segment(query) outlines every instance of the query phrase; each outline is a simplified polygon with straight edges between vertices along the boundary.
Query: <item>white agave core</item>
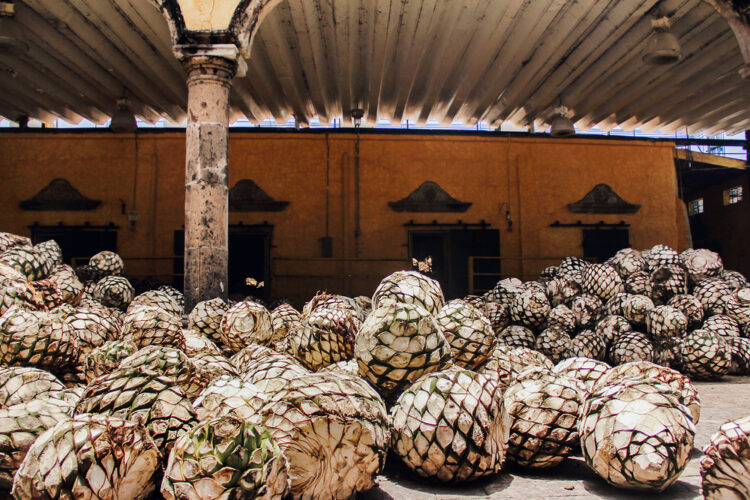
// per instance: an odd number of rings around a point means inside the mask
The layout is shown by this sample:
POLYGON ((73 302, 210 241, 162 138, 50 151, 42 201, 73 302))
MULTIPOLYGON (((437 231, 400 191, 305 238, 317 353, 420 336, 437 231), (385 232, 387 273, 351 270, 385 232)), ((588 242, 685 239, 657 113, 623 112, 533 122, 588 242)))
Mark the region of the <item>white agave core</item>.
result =
POLYGON ((489 378, 458 368, 450 369, 424 376, 403 393, 391 411, 391 421, 395 439, 394 450, 410 467, 422 476, 434 477, 443 481, 461 481, 497 472, 503 462, 509 436, 510 420, 502 405, 502 398, 492 397, 497 387, 489 378), (465 457, 459 464, 452 459, 457 454, 465 457))
POLYGON ((619 487, 661 491, 676 481, 686 466, 693 446, 695 427, 688 410, 673 397, 656 392, 625 399, 620 395, 610 398, 593 413, 587 413, 591 399, 584 408, 580 428, 581 444, 586 461, 602 478, 619 487))

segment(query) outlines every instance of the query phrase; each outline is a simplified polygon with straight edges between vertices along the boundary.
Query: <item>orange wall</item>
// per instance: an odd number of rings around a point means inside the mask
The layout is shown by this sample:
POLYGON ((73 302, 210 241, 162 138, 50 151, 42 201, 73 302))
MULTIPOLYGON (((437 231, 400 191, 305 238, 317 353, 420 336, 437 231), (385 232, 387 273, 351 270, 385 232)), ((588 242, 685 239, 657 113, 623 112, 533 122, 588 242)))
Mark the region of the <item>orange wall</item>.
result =
MULTIPOLYGON (((230 223, 256 224, 266 221, 274 226, 273 242, 274 272, 274 295, 305 298, 321 288, 352 294, 370 294, 384 272, 405 267, 408 235, 406 221, 477 222, 482 218, 500 231, 504 273, 532 275, 565 255, 582 255, 580 229, 549 228, 551 222, 618 222, 622 219, 631 224, 631 245, 641 249, 661 242, 679 249, 686 247, 684 220, 677 198, 672 145, 645 141, 487 137, 477 136, 362 135, 360 150, 361 237, 355 246, 355 200, 354 191, 355 137, 348 133, 329 133, 327 157, 326 134, 296 133, 235 133, 230 134, 230 187, 242 178, 251 178, 273 198, 292 202, 285 211, 272 213, 230 213, 230 223), (458 200, 474 202, 466 213, 396 213, 386 203, 404 198, 426 180, 434 180, 458 200), (607 183, 627 201, 643 205, 637 214, 571 214, 566 205, 579 199, 598 183, 607 183), (320 256, 319 238, 325 235, 326 158, 329 165, 329 234, 333 237, 334 261, 308 260, 320 256), (357 245, 362 259, 393 259, 399 262, 343 261, 335 259, 355 257, 357 245), (505 210, 510 209, 514 230, 508 233, 505 210)), ((84 133, 5 133, 0 135, 0 230, 29 234, 27 226, 37 221, 41 224, 105 224, 111 221, 120 226, 119 251, 125 258, 172 256, 173 231, 183 226, 184 132, 160 133, 139 132, 137 142, 133 135, 116 135, 106 132, 84 133), (101 206, 93 212, 35 212, 18 210, 18 202, 31 197, 56 177, 66 178, 87 197, 103 200, 101 206), (120 200, 141 215, 132 233, 120 200)), ((128 268, 134 273, 169 272, 171 264, 131 261, 128 268)))

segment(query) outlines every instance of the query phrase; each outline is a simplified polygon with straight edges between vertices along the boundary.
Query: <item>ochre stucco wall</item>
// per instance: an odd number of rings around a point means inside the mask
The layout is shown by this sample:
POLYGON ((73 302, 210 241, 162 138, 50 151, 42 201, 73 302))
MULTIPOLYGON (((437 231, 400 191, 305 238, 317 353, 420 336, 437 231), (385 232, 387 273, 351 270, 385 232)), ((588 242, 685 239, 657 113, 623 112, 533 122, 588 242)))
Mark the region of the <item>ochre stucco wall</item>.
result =
MULTIPOLYGON (((408 254, 408 221, 453 223, 486 221, 500 231, 503 272, 532 279, 537 272, 567 255, 582 255, 581 229, 549 228, 552 222, 629 222, 631 242, 636 249, 663 243, 682 250, 687 243, 676 183, 672 144, 642 141, 524 138, 475 136, 361 135, 360 152, 361 237, 355 242, 355 135, 348 133, 237 133, 230 134, 230 187, 243 178, 251 178, 272 197, 292 203, 282 212, 230 213, 230 223, 257 224, 265 221, 273 225, 273 295, 304 298, 321 289, 353 294, 370 294, 382 274, 404 267, 408 254), (474 203, 465 213, 396 213, 386 203, 404 198, 426 180, 436 181, 455 198, 474 203), (607 183, 627 201, 643 205, 637 214, 571 214, 566 205, 579 199, 598 183, 607 183), (333 240, 333 261, 321 260, 319 238, 325 235, 326 173, 328 162, 329 233, 333 240), (514 229, 509 233, 505 212, 509 209, 514 229)), ((183 226, 184 132, 139 133, 138 137, 105 133, 0 133, 0 230, 29 235, 29 224, 106 224, 111 221, 121 226, 118 237, 119 251, 125 258, 173 256, 173 232, 183 226), (18 202, 31 197, 56 177, 64 177, 86 196, 102 200, 102 205, 92 212, 45 212, 19 211, 18 202), (120 204, 141 214, 132 233, 120 204)), ((129 271, 139 274, 172 272, 170 262, 128 261, 129 271)))

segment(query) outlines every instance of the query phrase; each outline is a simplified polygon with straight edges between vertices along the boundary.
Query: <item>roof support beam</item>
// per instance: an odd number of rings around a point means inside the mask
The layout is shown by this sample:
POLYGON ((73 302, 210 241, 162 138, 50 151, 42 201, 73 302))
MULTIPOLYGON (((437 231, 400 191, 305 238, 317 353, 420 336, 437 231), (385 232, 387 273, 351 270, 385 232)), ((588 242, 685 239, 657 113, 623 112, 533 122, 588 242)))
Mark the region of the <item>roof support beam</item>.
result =
POLYGON ((745 66, 740 70, 740 74, 746 79, 750 79, 750 9, 746 8, 746 12, 740 12, 736 10, 730 0, 704 0, 710 4, 726 19, 736 38, 745 62, 745 66))
MULTIPOLYGON (((577 127, 625 128, 702 126, 707 130, 723 125, 734 131, 750 118, 750 108, 734 109, 747 86, 739 71, 748 65, 738 42, 750 23, 748 0, 579 0, 570 3, 564 0, 426 0, 419 2, 388 0, 61 0, 0 1, 14 4, 15 16, 0 18, 0 34, 6 37, 5 52, 0 55, 0 72, 16 75, 4 80, 10 91, 19 91, 30 114, 50 105, 46 112, 101 121, 115 110, 115 103, 127 87, 132 110, 148 121, 164 118, 182 123, 186 116, 185 70, 174 54, 225 45, 239 49, 238 77, 233 83, 230 99, 232 120, 243 115, 258 122, 271 116, 284 123, 293 115, 303 124, 317 115, 324 124, 343 115, 342 124, 350 123, 351 108, 365 108, 365 122, 372 125, 376 119, 436 121, 447 124, 456 119, 470 125, 481 119, 495 126, 505 122, 546 126, 559 101, 571 109, 577 127), (681 63, 668 67, 643 66, 642 53, 653 32, 651 20, 656 15, 667 15, 685 53, 681 63)), ((5 112, 14 116, 21 110, 12 96, 5 96, 5 112)))
MULTIPOLYGON (((67 37, 82 51, 94 53, 111 65, 107 70, 123 82, 129 91, 141 101, 154 107, 159 107, 173 121, 180 121, 183 117, 183 110, 177 107, 165 92, 161 86, 152 81, 150 77, 142 72, 135 61, 128 59, 119 46, 104 35, 96 26, 71 4, 67 2, 44 2, 40 0, 27 0, 25 4, 49 19, 64 20, 66 26, 73 30, 74 36, 67 37), (164 103, 164 106, 158 106, 157 103, 164 103)), ((124 89, 120 88, 117 95, 121 95, 124 89)))

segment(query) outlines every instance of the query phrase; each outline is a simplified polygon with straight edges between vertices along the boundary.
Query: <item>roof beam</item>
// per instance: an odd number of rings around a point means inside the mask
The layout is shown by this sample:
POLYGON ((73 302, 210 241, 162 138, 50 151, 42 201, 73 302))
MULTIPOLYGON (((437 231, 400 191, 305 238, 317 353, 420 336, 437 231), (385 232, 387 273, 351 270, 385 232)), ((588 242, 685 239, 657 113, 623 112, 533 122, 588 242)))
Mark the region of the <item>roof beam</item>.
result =
POLYGON ((745 7, 746 13, 739 12, 735 7, 738 3, 727 0, 705 0, 715 8, 726 20, 730 28, 734 34, 746 65, 740 70, 740 74, 746 79, 750 79, 750 12, 747 6, 747 1, 745 7))
MULTIPOLYGON (((475 13, 473 19, 477 26, 474 30, 470 30, 471 23, 461 28, 461 32, 466 31, 471 37, 466 47, 453 42, 454 36, 448 36, 443 43, 449 50, 451 65, 444 80, 439 77, 440 73, 430 75, 429 81, 436 81, 435 89, 428 85, 430 102, 420 114, 420 119, 439 118, 444 123, 451 121, 459 114, 461 108, 470 97, 475 89, 479 75, 485 74, 486 70, 498 56, 510 35, 510 27, 523 5, 523 0, 513 0, 503 3, 502 9, 499 2, 484 2, 480 3, 484 10, 475 13), (447 102, 438 101, 441 95, 445 97, 447 88, 450 87, 451 95, 447 102), (446 110, 438 116, 438 108, 446 110)), ((454 23, 454 16, 443 16, 442 22, 450 24, 454 23)), ((432 64, 429 59, 422 63, 428 67, 432 64)), ((442 37, 442 30, 435 33, 435 37, 442 37)), ((460 32, 455 38, 465 38, 460 32)))
MULTIPOLYGON (((637 106, 641 100, 665 98, 681 91, 680 81, 684 81, 683 74, 692 74, 697 69, 710 72, 723 55, 721 49, 732 36, 728 34, 722 39, 721 32, 712 28, 713 23, 701 28, 700 24, 691 26, 689 31, 696 36, 683 41, 683 49, 687 56, 674 67, 653 67, 644 65, 639 72, 634 65, 625 66, 609 80, 615 85, 608 100, 598 96, 585 101, 586 106, 576 108, 576 112, 586 116, 592 123, 598 123, 608 116, 614 115, 618 117, 618 124, 634 115, 628 111, 628 106, 637 106)), ((715 17, 714 21, 721 20, 715 17)))
POLYGON ((66 35, 81 51, 94 53, 103 61, 107 61, 109 65, 106 69, 117 77, 131 93, 143 102, 161 111, 173 121, 180 121, 184 116, 184 109, 181 109, 164 94, 159 86, 155 84, 147 77, 126 57, 114 43, 109 40, 88 20, 68 2, 76 0, 65 0, 54 2, 46 2, 42 0, 26 0, 26 4, 45 18, 63 23, 67 26, 66 35))
POLYGON ((526 123, 541 115, 544 110, 558 102, 560 95, 564 93, 566 99, 575 88, 576 82, 586 79, 591 81, 631 50, 631 45, 641 39, 640 26, 644 23, 643 18, 654 6, 658 0, 641 0, 633 9, 629 2, 611 2, 610 9, 593 31, 576 45, 573 51, 557 64, 552 74, 534 88, 528 89, 526 93, 518 94, 516 106, 510 103, 504 111, 491 119, 495 123, 510 120, 519 124, 526 123), (517 108, 518 112, 512 120, 511 118, 517 108))
MULTIPOLYGON (((625 46, 626 51, 621 51, 622 43, 615 44, 616 60, 612 60, 609 64, 599 67, 597 71, 589 76, 585 74, 564 91, 564 104, 573 110, 575 114, 575 120, 582 120, 591 123, 598 123, 597 119, 590 115, 604 102, 611 99, 616 99, 620 92, 638 91, 643 86, 643 82, 648 82, 652 79, 647 75, 659 74, 665 70, 643 64, 641 60, 643 51, 652 31, 651 23, 649 17, 644 17, 633 28, 631 32, 634 38, 625 46)), ((672 6, 675 11, 674 18, 682 17, 693 7, 697 0, 688 0, 680 3, 674 2, 672 6)), ((540 110, 536 116, 546 119, 552 114, 553 110, 551 106, 545 110, 540 110)))
MULTIPOLYGON (((602 18, 604 13, 611 3, 606 1, 597 1, 586 3, 571 3, 569 8, 559 21, 555 22, 539 46, 535 47, 529 58, 525 60, 519 72, 514 75, 503 95, 503 101, 514 107, 522 106, 525 102, 519 98, 521 94, 525 94, 529 89, 539 87, 549 76, 549 72, 559 60, 563 60, 566 56, 581 39, 586 37, 598 20, 602 18)), ((503 106, 490 105, 482 118, 494 124, 503 119, 499 117, 507 108, 503 106)))
POLYGON ((17 102, 21 107, 30 111, 29 116, 37 117, 38 110, 45 110, 57 117, 65 120, 71 123, 78 123, 83 120, 83 117, 75 113, 68 108, 54 97, 43 92, 39 92, 32 87, 28 85, 28 82, 20 81, 9 73, 5 71, 0 71, 0 95, 6 95, 13 96, 13 101, 17 102))
POLYGON ((10 117, 11 121, 17 122, 19 118, 26 116, 25 117, 37 119, 44 123, 53 123, 58 117, 49 112, 42 109, 31 103, 26 102, 21 98, 14 98, 12 103, 7 101, 0 97, 0 110, 2 110, 2 116, 10 117))
MULTIPOLYGON (((400 33, 403 41, 399 42, 399 47, 409 47, 409 50, 398 50, 393 65, 396 71, 393 80, 394 88, 389 90, 393 101, 393 120, 400 124, 405 118, 410 119, 409 115, 404 116, 410 104, 410 98, 415 87, 420 85, 418 69, 423 58, 430 58, 431 45, 426 42, 430 39, 431 26, 438 22, 440 1, 431 0, 422 2, 419 9, 405 9, 409 12, 414 12, 413 16, 404 15, 400 33)), ((465 10, 472 11, 472 5, 466 5, 465 10)), ((419 107, 421 103, 414 102, 413 107, 419 107)))
POLYGON ((90 102, 70 88, 69 84, 53 75, 44 73, 45 69, 43 66, 34 66, 28 63, 25 58, 7 57, 0 56, 0 71, 6 70, 14 72, 19 84, 33 88, 39 93, 46 94, 54 97, 76 111, 85 118, 100 125, 109 119, 108 114, 94 106, 90 102))
POLYGON ((123 10, 119 9, 115 1, 89 0, 69 0, 81 13, 85 12, 88 19, 109 39, 116 42, 118 49, 130 60, 138 63, 142 72, 146 75, 162 89, 167 97, 176 103, 187 102, 187 92, 185 76, 175 57, 170 53, 167 59, 162 55, 156 45, 149 40, 132 19, 128 18, 123 10))
MULTIPOLYGON (((293 114, 298 122, 307 124, 307 117, 311 114, 301 94, 304 89, 304 85, 297 85, 302 81, 301 73, 295 63, 296 59, 294 52, 297 42, 289 38, 284 25, 279 23, 281 16, 273 16, 266 21, 270 24, 267 37, 264 38, 265 45, 269 50, 279 53, 280 57, 274 61, 276 78, 284 95, 289 103, 293 114)), ((284 8, 284 3, 278 8, 284 8)))
POLYGON ((329 111, 334 105, 335 97, 329 98, 324 91, 324 84, 328 75, 325 55, 328 51, 325 45, 325 38, 322 33, 329 28, 321 18, 319 22, 313 22, 315 12, 319 12, 316 1, 293 0, 288 2, 291 25, 289 29, 294 30, 298 44, 295 53, 304 76, 304 81, 308 83, 306 89, 314 115, 319 115, 322 122, 330 122, 329 111))

